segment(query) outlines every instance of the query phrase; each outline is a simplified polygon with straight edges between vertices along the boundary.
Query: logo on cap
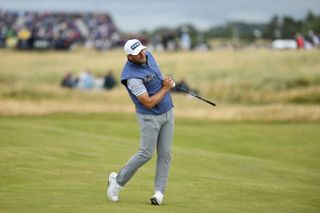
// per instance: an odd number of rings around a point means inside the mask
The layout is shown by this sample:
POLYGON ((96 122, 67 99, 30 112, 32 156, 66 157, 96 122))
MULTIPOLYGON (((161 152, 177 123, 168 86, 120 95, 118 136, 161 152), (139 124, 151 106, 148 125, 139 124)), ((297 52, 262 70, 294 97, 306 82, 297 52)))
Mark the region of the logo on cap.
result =
POLYGON ((134 43, 130 48, 133 50, 134 50, 139 46, 142 44, 138 41, 139 42, 134 43))

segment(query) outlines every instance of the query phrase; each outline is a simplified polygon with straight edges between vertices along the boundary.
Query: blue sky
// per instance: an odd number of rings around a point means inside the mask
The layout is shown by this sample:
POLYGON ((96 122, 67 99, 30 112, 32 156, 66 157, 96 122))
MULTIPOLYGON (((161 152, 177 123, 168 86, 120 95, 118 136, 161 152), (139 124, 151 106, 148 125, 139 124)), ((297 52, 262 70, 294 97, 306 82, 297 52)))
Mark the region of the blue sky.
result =
POLYGON ((161 26, 175 27, 181 24, 190 23, 194 24, 199 30, 205 30, 211 27, 231 21, 266 22, 274 15, 280 15, 278 16, 289 15, 300 19, 305 16, 308 10, 312 10, 315 14, 320 14, 320 0, 265 0, 261 1, 257 0, 238 0, 234 1, 230 0, 159 0, 157 1, 147 0, 61 0, 0 0, 0 8, 5 9, 25 10, 68 11, 97 11, 109 13, 120 30, 126 32, 137 32, 144 29, 151 30, 161 26))

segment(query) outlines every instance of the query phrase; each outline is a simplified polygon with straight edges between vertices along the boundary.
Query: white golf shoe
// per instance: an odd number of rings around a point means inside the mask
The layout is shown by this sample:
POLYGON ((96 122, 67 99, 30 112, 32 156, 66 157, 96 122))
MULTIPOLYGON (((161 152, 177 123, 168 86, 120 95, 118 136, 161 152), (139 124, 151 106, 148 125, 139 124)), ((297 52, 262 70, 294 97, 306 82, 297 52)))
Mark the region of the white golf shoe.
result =
POLYGON ((115 202, 117 202, 119 199, 119 193, 122 187, 118 184, 116 179, 117 175, 117 173, 116 172, 112 172, 109 176, 108 180, 108 184, 107 195, 109 200, 115 202))
POLYGON ((161 205, 161 204, 163 200, 164 195, 159 191, 157 191, 150 199, 151 204, 156 205, 161 205))

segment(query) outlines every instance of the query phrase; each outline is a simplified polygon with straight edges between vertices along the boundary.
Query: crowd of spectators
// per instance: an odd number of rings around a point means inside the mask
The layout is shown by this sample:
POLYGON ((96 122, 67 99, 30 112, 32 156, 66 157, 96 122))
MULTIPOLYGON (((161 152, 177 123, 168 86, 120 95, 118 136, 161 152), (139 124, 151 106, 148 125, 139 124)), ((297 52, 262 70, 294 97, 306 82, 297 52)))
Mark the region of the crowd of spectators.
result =
POLYGON ((61 82, 61 86, 67 88, 75 88, 87 90, 96 89, 103 89, 110 90, 114 88, 117 84, 117 82, 114 76, 112 71, 110 70, 104 75, 94 76, 89 69, 84 71, 82 71, 79 75, 75 75, 71 72, 67 71, 61 82))
POLYGON ((320 36, 313 31, 311 30, 310 29, 308 33, 306 36, 300 33, 297 33, 294 38, 290 39, 277 39, 272 42, 272 48, 277 49, 296 49, 301 50, 305 49, 308 50, 316 48, 320 48, 320 36))
MULTIPOLYGON (((78 45, 101 50, 105 50, 113 48, 122 47, 128 36, 119 32, 116 27, 110 16, 106 13, 66 12, 46 12, 26 11, 22 12, 0 10, 0 47, 15 47, 19 49, 69 49, 78 45)), ((143 43, 149 43, 152 50, 158 51, 187 50, 196 49, 201 45, 207 49, 208 47, 203 40, 199 41, 199 35, 196 42, 192 42, 191 33, 187 27, 183 27, 180 29, 165 29, 154 34, 148 42, 148 35, 136 35, 143 43)))
MULTIPOLYGON (((44 12, 28 11, 20 12, 0 9, 0 48, 7 47, 22 49, 69 49, 78 46, 84 46, 88 48, 95 48, 101 50, 106 50, 114 48, 122 47, 128 37, 133 37, 119 32, 116 27, 111 17, 106 13, 78 12, 44 12)), ((222 45, 214 46, 210 45, 202 33, 191 27, 186 25, 175 29, 170 29, 166 28, 157 30, 151 34, 146 32, 133 36, 139 39, 142 43, 147 44, 150 50, 160 51, 175 51, 179 50, 186 51, 192 50, 203 51, 207 51, 211 49, 228 49, 226 48, 236 49, 250 47, 260 47, 253 44, 241 44, 230 42, 222 45)), ((308 49, 320 47, 320 38, 318 32, 313 32, 311 29, 307 35, 298 34, 294 37, 290 39, 283 39, 279 38, 272 42, 271 46, 276 49, 308 49)), ((270 48, 267 45, 262 48, 270 48)))
MULTIPOLYGON (((116 27, 111 17, 106 13, 74 12, 48 12, 26 11, 22 12, 2 10, 0 8, 0 47, 9 47, 21 49, 69 49, 78 45, 101 50, 105 50, 113 48, 122 47, 128 36, 119 32, 116 27)), ((166 29, 155 33, 150 39, 150 44, 148 40, 148 35, 134 35, 144 43, 149 43, 151 49, 158 51, 187 50, 196 49, 201 45, 207 49, 208 47, 204 42, 200 41, 198 35, 196 43, 191 41, 191 33, 188 28, 184 27, 180 29, 166 29)))
MULTIPOLYGON (((75 89, 82 89, 86 90, 101 89, 110 90, 114 88, 117 84, 117 82, 116 78, 115 78, 112 70, 108 70, 105 75, 96 75, 98 76, 93 75, 91 71, 88 69, 83 71, 76 75, 73 73, 69 71, 65 73, 65 75, 61 81, 61 86, 66 88, 75 89)), ((194 93, 199 94, 199 90, 194 88, 191 88, 184 78, 180 80, 176 81, 176 87, 172 89, 172 92, 177 93, 184 93, 182 90, 186 90, 194 93), (178 87, 182 89, 181 90, 176 88, 178 87)))
POLYGON ((161 31, 154 33, 151 37, 150 46, 153 50, 160 51, 175 51, 179 50, 186 51, 192 50, 205 51, 209 50, 211 48, 209 44, 207 42, 202 33, 198 33, 194 31, 189 30, 187 27, 180 27, 182 28, 174 29, 165 29, 161 31))
POLYGON ((122 45, 124 39, 118 31, 109 15, 104 13, 81 13, 59 12, 26 12, 6 11, 0 10, 0 47, 16 47, 20 49, 68 49, 75 45, 80 44, 89 47, 93 47, 99 49, 108 49, 122 45))
POLYGON ((298 49, 304 49, 319 48, 320 46, 320 38, 314 31, 310 30, 309 31, 307 36, 303 36, 301 33, 297 34, 295 40, 296 40, 296 44, 298 49))

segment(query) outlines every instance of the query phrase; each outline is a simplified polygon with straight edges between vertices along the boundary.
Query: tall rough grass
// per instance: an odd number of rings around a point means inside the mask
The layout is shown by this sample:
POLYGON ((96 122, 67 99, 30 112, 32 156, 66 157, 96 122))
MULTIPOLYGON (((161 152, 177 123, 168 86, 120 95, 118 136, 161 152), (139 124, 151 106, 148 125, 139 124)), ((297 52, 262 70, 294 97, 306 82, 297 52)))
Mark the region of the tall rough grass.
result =
MULTIPOLYGON (((305 51, 245 50, 240 51, 192 52, 178 52, 154 53, 161 68, 164 73, 173 75, 177 81, 183 79, 187 81, 191 87, 199 90, 200 94, 213 100, 226 109, 238 109, 244 106, 264 109, 283 106, 283 112, 288 104, 295 114, 294 107, 305 107, 305 116, 307 120, 315 115, 320 103, 320 50, 305 51)), ((120 84, 115 90, 110 92, 102 91, 73 91, 60 88, 60 82, 65 72, 70 71, 77 74, 86 69, 91 70, 94 75, 103 74, 112 69, 119 80, 122 67, 126 60, 125 56, 121 50, 117 50, 106 52, 99 52, 92 50, 79 50, 67 52, 21 52, 10 50, 0 50, 0 86, 1 114, 7 114, 11 111, 6 104, 15 102, 18 106, 24 102, 36 105, 40 102, 49 103, 55 102, 56 108, 48 106, 52 111, 59 111, 70 103, 70 110, 77 108, 73 105, 90 104, 93 111, 103 108, 97 105, 105 106, 105 110, 116 108, 120 110, 117 106, 132 106, 126 92, 120 84)), ((192 101, 183 96, 175 95, 175 105, 179 107, 177 114, 187 114, 192 117, 198 109, 207 113, 208 107, 203 103, 192 101)), ((23 107, 17 112, 23 114, 23 107)), ((223 113, 227 115, 230 111, 223 113)), ((292 115, 287 117, 291 119, 292 115)))

